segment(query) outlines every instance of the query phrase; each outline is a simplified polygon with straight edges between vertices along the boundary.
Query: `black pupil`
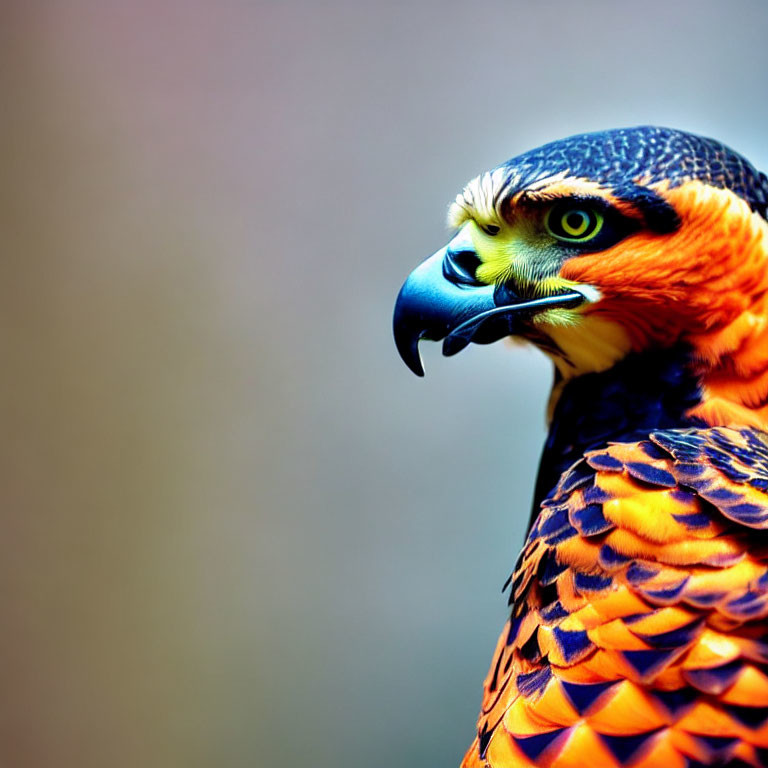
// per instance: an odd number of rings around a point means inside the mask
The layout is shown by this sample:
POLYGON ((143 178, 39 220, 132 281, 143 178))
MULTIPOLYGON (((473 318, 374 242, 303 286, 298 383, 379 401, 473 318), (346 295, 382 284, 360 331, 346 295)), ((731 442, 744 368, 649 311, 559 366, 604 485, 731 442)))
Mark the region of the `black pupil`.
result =
POLYGON ((567 215, 566 220, 567 225, 572 229, 577 230, 584 224, 585 214, 580 212, 572 212, 567 215))

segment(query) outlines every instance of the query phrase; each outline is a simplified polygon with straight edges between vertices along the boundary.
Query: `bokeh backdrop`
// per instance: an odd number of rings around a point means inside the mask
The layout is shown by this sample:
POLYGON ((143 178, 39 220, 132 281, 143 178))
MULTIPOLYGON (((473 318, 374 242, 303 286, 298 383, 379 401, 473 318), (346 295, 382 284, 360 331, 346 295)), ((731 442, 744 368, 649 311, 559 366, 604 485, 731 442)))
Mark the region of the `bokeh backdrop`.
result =
POLYGON ((0 8, 0 357, 2 502, 0 516, 0 762, 3 766, 313 768, 455 766, 471 739, 484 676, 506 609, 500 589, 521 544, 543 430, 550 368, 537 353, 503 346, 472 348, 448 361, 426 348, 427 379, 417 381, 398 360, 390 336, 391 307, 409 269, 445 242, 445 207, 471 176, 529 147, 578 131, 645 123, 676 126, 722 139, 768 170, 768 6, 759 0, 479 2, 168 0, 4 0, 0 8))

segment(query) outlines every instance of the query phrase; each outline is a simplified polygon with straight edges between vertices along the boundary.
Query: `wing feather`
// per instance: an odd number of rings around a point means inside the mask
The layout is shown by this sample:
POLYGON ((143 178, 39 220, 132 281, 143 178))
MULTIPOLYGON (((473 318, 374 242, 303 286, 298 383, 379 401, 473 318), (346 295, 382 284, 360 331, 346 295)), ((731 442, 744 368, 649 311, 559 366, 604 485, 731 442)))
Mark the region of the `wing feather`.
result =
POLYGON ((743 764, 761 766, 768 736, 768 436, 752 429, 708 428, 657 431, 641 442, 615 443, 588 453, 561 476, 556 487, 542 503, 510 582, 511 616, 500 637, 485 684, 477 737, 465 758, 463 767, 551 766, 555 768, 590 765, 602 768, 743 764))

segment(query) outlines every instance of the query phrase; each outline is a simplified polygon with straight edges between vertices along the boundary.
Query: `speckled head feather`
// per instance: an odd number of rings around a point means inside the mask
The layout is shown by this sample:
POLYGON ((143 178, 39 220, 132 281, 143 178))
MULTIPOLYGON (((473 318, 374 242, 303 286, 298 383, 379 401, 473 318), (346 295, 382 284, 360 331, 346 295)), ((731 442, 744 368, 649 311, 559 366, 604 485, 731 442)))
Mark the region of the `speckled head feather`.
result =
POLYGON ((717 188, 730 190, 748 203, 751 209, 765 217, 768 206, 768 179, 743 157, 719 141, 668 128, 649 126, 641 126, 580 134, 546 144, 517 156, 498 167, 472 180, 457 198, 449 214, 450 224, 457 226, 468 217, 473 209, 487 213, 494 209, 498 212, 502 202, 542 182, 564 176, 582 178, 605 186, 619 198, 637 198, 640 186, 646 187, 663 182, 672 188, 692 179, 717 188))

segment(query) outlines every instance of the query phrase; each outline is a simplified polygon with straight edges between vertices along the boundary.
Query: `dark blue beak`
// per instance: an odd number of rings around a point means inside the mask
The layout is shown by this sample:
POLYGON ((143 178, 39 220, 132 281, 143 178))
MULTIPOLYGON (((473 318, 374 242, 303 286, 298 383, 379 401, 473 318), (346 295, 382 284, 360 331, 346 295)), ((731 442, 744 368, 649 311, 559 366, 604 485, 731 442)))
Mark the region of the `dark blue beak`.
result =
POLYGON ((449 356, 457 353, 471 342, 486 344, 520 332, 524 321, 541 309, 557 307, 574 307, 585 301, 585 296, 575 291, 533 299, 525 299, 516 294, 508 284, 486 285, 477 281, 474 273, 479 260, 468 240, 461 234, 415 269, 401 288, 394 308, 393 329, 396 346, 404 362, 418 376, 425 375, 417 344, 422 339, 436 341, 443 340, 443 355, 449 356))

